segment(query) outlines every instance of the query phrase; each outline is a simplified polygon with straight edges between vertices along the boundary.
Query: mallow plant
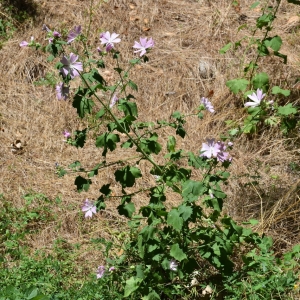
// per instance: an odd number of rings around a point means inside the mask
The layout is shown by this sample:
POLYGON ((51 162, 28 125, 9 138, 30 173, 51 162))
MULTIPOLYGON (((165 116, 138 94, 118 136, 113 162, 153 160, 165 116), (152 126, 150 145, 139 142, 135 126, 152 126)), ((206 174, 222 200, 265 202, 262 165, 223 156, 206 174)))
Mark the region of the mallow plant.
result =
MULTIPOLYGON (((229 135, 234 136, 242 134, 259 134, 270 127, 278 127, 285 136, 293 131, 299 124, 298 118, 299 114, 299 107, 292 105, 287 98, 291 94, 290 90, 281 87, 277 85, 272 86, 271 81, 276 82, 276 80, 271 78, 267 73, 263 71, 264 66, 260 63, 263 57, 272 56, 278 65, 287 63, 287 55, 280 52, 281 47, 283 42, 281 37, 277 35, 271 35, 274 28, 274 21, 278 13, 278 10, 282 2, 281 0, 274 1, 256 1, 249 7, 252 9, 261 7, 261 15, 256 20, 255 26, 244 24, 237 29, 238 32, 246 28, 250 30, 250 36, 245 36, 237 41, 226 44, 220 51, 221 55, 229 51, 235 52, 242 49, 244 55, 239 55, 241 68, 240 73, 240 77, 228 80, 226 84, 230 91, 242 98, 247 114, 242 123, 233 119, 226 122, 229 128, 229 135), (256 49, 253 56, 245 54, 251 49, 256 49), (252 101, 248 103, 249 97, 252 101)), ((300 2, 296 0, 288 0, 289 3, 300 5, 300 2)))
MULTIPOLYGON (((155 44, 153 38, 143 37, 133 43, 133 53, 135 57, 128 62, 128 68, 123 68, 118 47, 123 37, 116 33, 107 31, 100 34, 98 49, 89 49, 86 37, 81 26, 75 26, 66 37, 44 25, 43 28, 47 33, 48 44, 41 48, 50 54, 48 60, 56 63, 57 75, 56 94, 58 100, 71 101, 80 118, 92 116, 98 125, 71 132, 61 128, 66 143, 75 147, 84 147, 87 139, 94 137, 94 142, 104 158, 89 169, 84 168, 78 160, 67 167, 56 165, 56 171, 60 177, 71 171, 78 173, 75 182, 78 192, 88 192, 93 180, 100 170, 113 167, 115 181, 120 187, 118 196, 112 192, 111 183, 104 183, 99 188, 100 193, 98 199, 84 199, 81 207, 83 218, 90 219, 101 210, 105 210, 107 201, 113 198, 119 198, 120 202, 116 209, 119 215, 128 219, 128 234, 123 243, 121 255, 115 256, 110 251, 111 243, 106 244, 106 263, 100 266, 95 266, 95 275, 99 282, 99 291, 104 299, 181 299, 190 295, 192 289, 200 291, 203 287, 210 285, 210 291, 221 292, 230 297, 239 289, 241 281, 247 277, 247 272, 261 272, 256 260, 262 255, 270 257, 267 263, 272 272, 278 272, 272 267, 277 263, 270 250, 271 244, 270 239, 253 232, 250 228, 238 225, 233 219, 222 212, 226 195, 222 190, 223 185, 227 184, 230 173, 232 141, 210 137, 203 141, 196 153, 178 148, 176 140, 188 137, 184 126, 188 118, 194 118, 196 122, 201 122, 206 113, 214 114, 213 104, 206 98, 200 98, 196 114, 185 115, 177 111, 172 113, 169 120, 146 121, 139 117, 134 92, 138 90, 137 84, 130 79, 130 71, 134 66, 148 62, 155 44), (115 62, 114 70, 118 76, 118 80, 112 85, 108 84, 101 75, 107 57, 111 57, 115 62), (149 174, 142 173, 140 163, 146 160, 151 166, 148 171, 153 178, 155 183, 148 187, 139 187, 138 179, 149 174), (135 158, 129 157, 107 161, 107 153, 131 148, 136 154, 135 158), (170 192, 178 194, 181 200, 171 208, 166 204, 167 196, 170 192), (137 210, 135 200, 140 195, 148 197, 141 207, 137 210), (166 140, 160 137, 161 129, 168 127, 170 134, 166 140), (77 81, 70 85, 74 78, 80 78, 80 82, 75 89, 77 81), (76 47, 74 43, 81 43, 83 47, 76 47), (84 49, 77 53, 75 49, 84 49)), ((256 289, 260 292, 265 293, 266 286, 272 294, 280 295, 292 288, 297 275, 282 272, 277 274, 281 280, 279 289, 273 285, 267 284, 256 289)), ((250 97, 252 102, 246 103, 249 109, 257 109, 258 105, 262 105, 263 92, 259 90, 250 97)), ((33 39, 30 43, 21 42, 20 47, 38 47, 33 39)), ((269 109, 268 103, 264 103, 263 109, 269 109)))

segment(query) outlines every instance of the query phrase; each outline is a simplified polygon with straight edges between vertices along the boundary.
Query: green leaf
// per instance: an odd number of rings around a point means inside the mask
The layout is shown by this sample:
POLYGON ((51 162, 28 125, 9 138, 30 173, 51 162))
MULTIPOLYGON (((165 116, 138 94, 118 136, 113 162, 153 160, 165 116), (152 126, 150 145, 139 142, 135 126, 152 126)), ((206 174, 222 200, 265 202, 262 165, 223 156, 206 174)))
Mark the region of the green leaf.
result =
POLYGON ((148 295, 143 297, 142 300, 159 300, 161 299, 159 295, 154 291, 151 291, 148 295))
POLYGON ((96 118, 99 119, 104 115, 106 111, 105 108, 103 108, 99 110, 96 115, 96 118))
POLYGON ((295 128, 297 124, 297 120, 295 119, 283 118, 282 121, 280 128, 283 133, 286 134, 290 131, 295 128))
POLYGON ((143 279, 139 278, 132 277, 127 280, 126 279, 126 283, 124 291, 124 297, 128 297, 129 296, 135 291, 139 288, 140 284, 143 281, 141 280, 143 279))
POLYGON ((170 255, 174 258, 179 261, 181 261, 187 258, 186 254, 183 252, 181 248, 180 248, 178 243, 174 244, 173 244, 170 249, 170 255))
POLYGON ((77 170, 81 167, 81 163, 78 161, 74 161, 76 162, 71 163, 68 167, 72 169, 74 171, 79 171, 77 170))
POLYGON ((267 48, 268 47, 271 48, 273 51, 278 52, 280 50, 282 43, 282 39, 278 36, 273 36, 275 37, 270 37, 264 40, 263 42, 267 48))
POLYGON ((169 136, 168 139, 167 146, 167 150, 170 152, 175 152, 176 142, 176 138, 175 140, 174 136, 169 136))
POLYGON ((180 123, 176 129, 176 134, 183 138, 185 137, 186 133, 186 132, 182 125, 180 123))
POLYGON ((92 111, 92 107, 94 106, 94 102, 90 99, 88 98, 89 90, 86 88, 79 87, 77 90, 73 99, 73 107, 77 109, 77 112, 80 118, 83 118, 86 114, 90 114, 92 111))
POLYGON ((32 298, 28 298, 28 299, 33 300, 49 300, 49 297, 42 294, 38 294, 38 295, 32 298))
POLYGON ((287 0, 288 3, 297 4, 295 5, 300 5, 300 1, 298 0, 287 0))
POLYGON ((284 106, 279 106, 278 109, 278 114, 283 116, 287 116, 292 114, 296 114, 297 113, 297 109, 293 107, 291 103, 288 104, 284 106))
POLYGON ((225 46, 219 50, 220 55, 221 54, 225 54, 232 46, 232 43, 231 42, 227 44, 225 46))
POLYGON ((274 126, 278 124, 280 122, 280 118, 275 116, 270 116, 270 117, 264 120, 265 124, 270 126, 274 126))
POLYGON ((181 113, 177 111, 175 111, 172 115, 173 118, 177 119, 181 119, 182 117, 181 118, 181 113))
POLYGON ((138 168, 134 167, 127 166, 115 172, 115 180, 121 184, 123 188, 128 187, 132 187, 135 183, 135 179, 140 177, 142 176, 140 171, 138 168))
POLYGON ((130 115, 131 116, 138 117, 138 112, 137 108, 136 103, 132 102, 122 99, 120 99, 118 103, 118 108, 119 110, 124 112, 125 117, 126 116, 130 115))
POLYGON ((239 129, 235 128, 230 130, 229 129, 229 133, 232 137, 233 136, 237 135, 240 131, 239 129))
POLYGON ((167 224, 173 227, 175 230, 180 231, 182 229, 183 223, 183 219, 181 218, 179 213, 177 209, 172 209, 168 214, 167 220, 167 224))
POLYGON ((96 64, 97 64, 97 67, 101 68, 105 68, 105 64, 103 60, 101 59, 99 59, 96 64))
POLYGON ((106 84, 105 83, 105 80, 103 78, 99 73, 97 69, 93 68, 90 72, 86 73, 83 74, 84 79, 89 83, 94 83, 96 82, 101 84, 99 85, 97 85, 97 87, 102 89, 102 85, 106 84))
POLYGON ((205 193, 207 189, 205 185, 202 182, 198 181, 188 180, 184 182, 182 186, 182 195, 183 199, 188 201, 191 202, 197 201, 199 197, 205 193))
POLYGON ((259 88, 264 90, 268 90, 269 82, 269 75, 263 72, 262 73, 258 73, 252 80, 252 83, 255 90, 259 88))
POLYGON ((257 1, 251 5, 250 8, 250 9, 254 9, 255 8, 259 5, 260 5, 260 1, 257 1))
MULTIPOLYGON (((140 139, 140 147, 146 154, 150 154, 154 153, 157 154, 161 151, 162 147, 157 141, 158 137, 158 136, 155 132, 150 134, 152 135, 148 138, 147 139, 143 138, 140 139)), ((139 148, 135 151, 140 152, 139 148)))
POLYGON ((268 27, 273 20, 275 19, 275 15, 271 13, 267 14, 265 14, 258 18, 256 23, 256 27, 262 29, 264 27, 268 27))
POLYGON ((135 212, 135 206, 133 202, 129 202, 131 203, 124 203, 118 206, 117 208, 120 215, 123 215, 128 218, 131 218, 133 213, 135 212))
POLYGON ((90 178, 96 176, 94 175, 98 175, 98 171, 101 166, 103 166, 103 163, 101 163, 97 164, 88 174, 89 179, 90 178))
POLYGON ((130 80, 129 79, 128 84, 131 88, 132 89, 136 91, 138 91, 138 86, 132 81, 130 80))
POLYGON ((134 65, 138 63, 139 63, 140 59, 131 59, 129 62, 134 65))
POLYGON ((78 147, 82 148, 84 145, 86 141, 86 138, 88 129, 86 128, 84 129, 80 131, 81 130, 77 130, 74 132, 74 136, 75 136, 73 143, 71 144, 75 146, 78 148, 78 147))
POLYGON ((77 176, 75 180, 75 182, 74 182, 77 187, 77 190, 80 194, 83 191, 88 191, 89 188, 92 183, 93 182, 89 179, 86 179, 81 176, 77 176))
POLYGON ((59 167, 57 173, 59 177, 63 177, 66 173, 67 175, 67 171, 61 167, 59 167))
POLYGON ((128 140, 122 144, 121 147, 125 149, 130 148, 134 147, 133 146, 133 142, 130 140, 128 140))
POLYGON ((110 195, 111 191, 110 186, 110 184, 106 184, 102 186, 99 191, 106 196, 110 195))
POLYGON ((255 219, 251 219, 250 218, 249 223, 254 226, 258 224, 259 222, 259 221, 255 219))
POLYGON ((47 60, 48 62, 52 62, 54 60, 55 56, 51 55, 49 56, 48 56, 47 60))
POLYGON ((290 90, 286 90, 282 89, 278 86, 274 86, 272 89, 272 94, 281 94, 287 97, 288 96, 290 95, 290 90))
POLYGON ((184 204, 183 204, 178 207, 178 212, 179 212, 181 217, 182 217, 184 221, 187 221, 191 216, 193 212, 193 210, 191 206, 188 206, 184 204))
POLYGON ((226 82, 226 86, 235 94, 239 93, 238 92, 246 90, 247 87, 250 82, 248 80, 244 79, 234 79, 226 82))
POLYGON ((208 163, 207 162, 204 158, 199 156, 198 154, 197 157, 194 153, 190 152, 189 153, 188 152, 189 156, 188 164, 193 167, 198 169, 199 168, 203 168, 208 167, 208 163))
POLYGON ((99 135, 96 139, 96 147, 99 147, 104 148, 102 155, 105 156, 107 152, 107 148, 108 149, 111 151, 115 150, 117 145, 115 144, 120 141, 119 135, 106 132, 100 136, 99 135))

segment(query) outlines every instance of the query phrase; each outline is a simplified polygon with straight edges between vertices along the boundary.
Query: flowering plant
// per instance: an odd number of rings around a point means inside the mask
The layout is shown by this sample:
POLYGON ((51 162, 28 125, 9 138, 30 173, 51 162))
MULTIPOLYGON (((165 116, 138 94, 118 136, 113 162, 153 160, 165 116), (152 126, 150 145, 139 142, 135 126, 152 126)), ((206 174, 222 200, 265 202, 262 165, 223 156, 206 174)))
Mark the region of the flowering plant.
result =
MULTIPOLYGON (((206 98, 202 98, 196 114, 187 115, 174 111, 169 121, 159 119, 156 123, 140 121, 134 95, 128 93, 127 90, 137 91, 137 86, 129 77, 129 70, 136 65, 149 61, 146 55, 154 46, 154 39, 141 37, 133 46, 134 52, 139 54, 139 59, 131 59, 129 69, 123 70, 120 66, 120 56, 114 45, 121 42, 119 34, 106 31, 100 35, 100 43, 105 46, 106 53, 100 51, 101 56, 84 59, 84 55, 71 52, 68 56, 64 48, 77 39, 85 44, 85 38, 82 33, 81 26, 77 26, 69 34, 65 42, 60 34, 53 34, 54 38, 45 48, 50 54, 49 61, 62 57, 57 64, 60 80, 56 87, 57 99, 64 99, 73 96, 72 104, 81 119, 91 114, 99 122, 106 124, 106 131, 99 133, 93 128, 88 127, 82 130, 77 130, 72 134, 65 130, 63 134, 67 143, 76 147, 84 147, 87 137, 87 133, 94 130, 95 146, 102 151, 103 160, 87 171, 78 160, 68 167, 81 174, 76 177, 75 184, 79 193, 88 191, 94 177, 100 170, 114 166, 115 183, 120 187, 120 203, 116 209, 119 215, 127 219, 130 234, 122 246, 123 254, 119 257, 109 253, 111 247, 106 247, 107 264, 99 266, 96 272, 97 279, 104 282, 125 298, 140 299, 173 299, 178 296, 184 296, 190 283, 190 277, 207 264, 222 276, 232 275, 234 268, 233 255, 235 248, 243 243, 257 245, 263 244, 264 240, 247 228, 238 225, 228 216, 222 214, 223 205, 226 195, 222 190, 222 185, 227 183, 231 159, 229 151, 233 144, 224 140, 207 139, 197 153, 178 149, 176 138, 186 139, 185 122, 188 117, 194 118, 198 123, 204 116, 203 111, 215 112, 212 103, 206 98), (116 71, 121 79, 111 86, 106 83, 97 67, 106 67, 102 60, 105 55, 111 55, 116 62, 116 71), (125 158, 107 163, 107 153, 115 151, 118 145, 123 149, 131 149, 137 153, 137 160, 132 164, 125 158), (155 183, 146 189, 137 185, 137 180, 143 176, 140 166, 140 161, 147 161, 151 167, 146 171, 155 178, 155 183), (177 194, 182 200, 171 208, 166 204, 167 195, 171 192, 177 194), (134 197, 146 193, 149 201, 137 210, 134 197), (159 137, 162 129, 168 126, 174 133, 167 138, 166 143, 159 137), (75 91, 71 90, 70 83, 76 77, 82 80, 75 91), (156 158, 165 152, 163 160, 156 158)), ((101 210, 106 209, 106 204, 113 196, 111 183, 105 183, 99 188, 100 194, 96 202, 86 199, 81 208, 85 218, 92 219, 101 210)), ((256 105, 250 105, 257 109, 263 98, 262 92, 258 91, 256 96, 250 96, 256 105)), ((59 165, 58 175, 63 176, 68 172, 59 165)), ((193 286, 198 281, 193 277, 193 286)))

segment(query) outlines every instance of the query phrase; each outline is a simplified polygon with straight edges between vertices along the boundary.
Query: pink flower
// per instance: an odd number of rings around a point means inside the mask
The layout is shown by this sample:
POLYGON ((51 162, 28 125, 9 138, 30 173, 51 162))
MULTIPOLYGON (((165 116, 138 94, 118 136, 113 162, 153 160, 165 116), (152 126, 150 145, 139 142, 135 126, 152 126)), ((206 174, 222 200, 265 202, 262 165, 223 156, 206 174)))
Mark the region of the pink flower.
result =
POLYGON ((103 277, 105 272, 105 266, 99 266, 96 273, 97 279, 99 279, 103 277))
POLYGON ((109 271, 112 272, 115 270, 115 267, 113 266, 109 268, 109 271))
POLYGON ((86 199, 82 208, 82 211, 85 212, 85 218, 91 218, 93 214, 96 214, 97 212, 96 207, 94 203, 87 199, 86 199))
POLYGON ((201 152, 200 156, 210 158, 215 157, 213 158, 217 158, 218 161, 223 162, 226 160, 230 160, 229 155, 229 153, 225 152, 226 148, 226 146, 224 142, 219 141, 215 143, 215 140, 213 139, 207 139, 207 143, 203 143, 202 145, 201 152))
POLYGON ((207 143, 203 143, 202 145, 201 152, 200 156, 203 156, 209 158, 216 157, 219 151, 219 145, 213 141, 216 141, 213 139, 207 139, 207 143))
POLYGON ((216 112, 215 111, 211 103, 207 98, 203 97, 201 99, 201 103, 204 105, 205 109, 212 113, 216 112))
POLYGON ((63 85, 65 84, 61 82, 57 85, 56 86, 56 91, 57 99, 59 100, 64 99, 65 101, 68 97, 69 95, 69 87, 63 85))
POLYGON ((102 45, 103 43, 106 47, 106 50, 107 52, 111 50, 114 46, 115 43, 119 43, 121 40, 122 39, 118 38, 119 34, 114 33, 110 34, 110 32, 106 31, 108 32, 102 33, 101 32, 100 39, 102 45))
POLYGON ((63 133, 64 137, 68 139, 71 135, 70 132, 69 132, 65 130, 63 133))
POLYGON ((61 37, 61 34, 59 32, 55 31, 53 31, 53 35, 56 39, 57 38, 61 37))
POLYGON ((112 108, 116 103, 119 99, 118 98, 116 94, 117 93, 114 93, 111 99, 111 101, 109 107, 112 108))
POLYGON ((248 95, 248 99, 249 98, 254 102, 247 102, 243 105, 246 107, 254 107, 259 106, 262 100, 265 96, 265 95, 261 89, 257 89, 257 92, 252 94, 253 95, 248 95))
POLYGON ((83 67, 81 62, 76 62, 78 59, 78 55, 76 55, 72 53, 70 53, 70 57, 69 58, 65 56, 61 59, 61 64, 62 62, 63 66, 60 70, 62 74, 66 77, 69 73, 72 79, 75 77, 80 75, 78 71, 83 71, 83 67))
POLYGON ((217 144, 219 147, 219 152, 217 154, 217 160, 221 162, 223 162, 229 159, 229 153, 224 151, 226 150, 226 146, 224 142, 218 141, 217 144))
POLYGON ((69 44, 76 39, 76 37, 80 35, 81 33, 81 25, 77 26, 75 26, 74 29, 72 29, 69 33, 67 40, 68 45, 69 44))
POLYGON ((133 48, 137 49, 139 49, 133 52, 136 53, 141 52, 140 55, 141 56, 142 56, 147 53, 147 49, 155 47, 154 46, 154 42, 152 38, 148 38, 150 39, 148 41, 147 38, 141 38, 140 36, 140 42, 139 44, 136 40, 133 48))
POLYGON ((31 38, 31 42, 29 44, 27 41, 23 41, 19 44, 21 48, 22 47, 26 47, 31 44, 33 43, 34 39, 33 35, 31 38))

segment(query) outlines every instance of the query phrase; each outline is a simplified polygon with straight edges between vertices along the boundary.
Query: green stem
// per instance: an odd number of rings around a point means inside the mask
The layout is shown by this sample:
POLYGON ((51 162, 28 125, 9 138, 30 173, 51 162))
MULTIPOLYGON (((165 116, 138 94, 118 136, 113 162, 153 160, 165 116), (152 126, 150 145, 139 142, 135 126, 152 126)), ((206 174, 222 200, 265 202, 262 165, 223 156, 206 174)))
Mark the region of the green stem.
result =
MULTIPOLYGON (((268 34, 271 30, 271 26, 276 17, 277 12, 279 8, 281 1, 282 0, 277 0, 277 5, 275 9, 273 14, 274 18, 274 20, 272 20, 267 28, 267 29, 264 36, 262 40, 263 41, 267 38, 268 34)), ((252 79, 253 78, 254 72, 255 69, 253 67, 250 75, 250 83, 252 79)), ((254 65, 256 65, 260 57, 260 54, 257 54, 254 65)), ((257 27, 253 33, 253 37, 255 33, 256 33, 257 29, 257 27)), ((252 89, 252 84, 251 87, 252 89)))
POLYGON ((123 128, 119 121, 115 116, 110 109, 95 93, 91 88, 87 81, 85 79, 80 72, 80 76, 83 81, 87 87, 101 104, 113 119, 119 127, 123 129, 123 131, 129 139, 137 148, 143 155, 145 158, 147 160, 156 168, 161 172, 162 172, 161 168, 154 162, 150 156, 148 156, 135 140, 131 137, 125 128, 123 128))

